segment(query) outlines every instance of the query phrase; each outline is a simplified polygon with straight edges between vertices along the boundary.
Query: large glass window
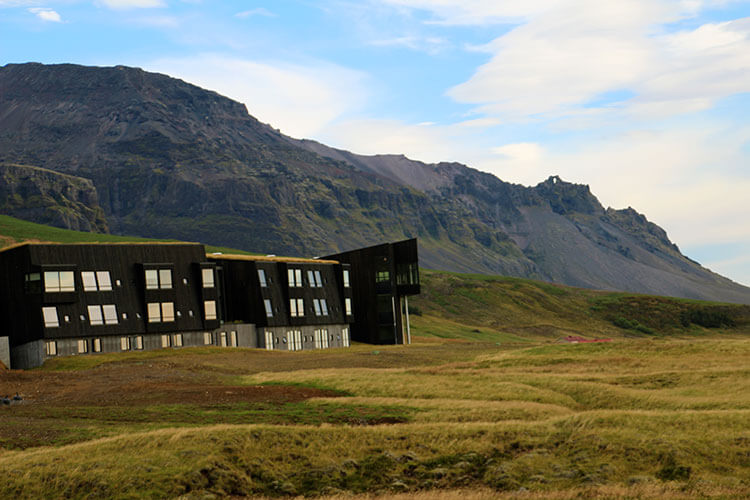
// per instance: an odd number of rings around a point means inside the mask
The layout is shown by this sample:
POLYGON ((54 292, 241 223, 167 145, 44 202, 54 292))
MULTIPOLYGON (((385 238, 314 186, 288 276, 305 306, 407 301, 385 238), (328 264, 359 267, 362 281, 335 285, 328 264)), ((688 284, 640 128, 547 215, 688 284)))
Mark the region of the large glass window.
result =
POLYGON ((204 301, 204 312, 206 320, 216 320, 217 318, 216 305, 216 301, 210 300, 212 301, 204 301))
POLYGON ((91 271, 82 271, 81 274, 82 282, 84 291, 97 291, 97 287, 96 278, 95 272, 91 271))
POLYGON ((125 351, 131 349, 130 345, 130 338, 128 337, 121 337, 121 350, 125 351))
POLYGON ((45 292, 71 292, 75 290, 74 281, 74 275, 73 271, 44 271, 44 282, 45 292))
POLYGON ((56 341, 49 341, 45 342, 45 351, 47 356, 56 356, 57 354, 57 348, 56 341))
POLYGON ((87 353, 88 351, 88 341, 84 339, 81 339, 77 341, 77 345, 78 353, 87 353))
POLYGON ((116 306, 112 304, 102 306, 104 321, 106 325, 112 325, 118 323, 118 318, 117 313, 116 306))
POLYGON ((163 302, 161 304, 162 322, 172 322, 175 320, 174 303, 170 302, 163 302))
POLYGON ((288 275, 289 287, 303 287, 302 277, 302 273, 301 269, 288 269, 288 275))
POLYGON ((350 315, 352 315, 352 307, 351 298, 345 298, 345 312, 347 316, 350 315))
POLYGON ((161 311, 159 303, 147 303, 148 323, 161 322, 161 311))
POLYGON ((211 268, 202 268, 201 272, 203 287, 206 288, 214 288, 214 270, 211 268))
POLYGON ((50 328, 59 327, 59 321, 56 307, 43 307, 42 309, 44 324, 45 328, 50 328))
POLYGON ((327 316, 328 314, 328 309, 326 299, 321 299, 320 301, 321 311, 323 316, 327 316))
POLYGON ((104 323, 101 306, 99 305, 90 305, 87 307, 88 311, 89 321, 91 326, 103 325, 104 323))
POLYGON ((349 270, 343 270, 343 283, 344 287, 350 287, 350 277, 349 270))
POLYGON ((172 269, 145 269, 145 275, 146 289, 172 289, 172 269))
POLYGON ((100 291, 112 291, 112 285, 109 271, 97 271, 96 274, 98 285, 100 291))
POLYGON ((313 305, 314 311, 316 316, 321 316, 321 311, 320 300, 318 299, 313 299, 313 305))
POLYGON ((304 300, 300 298, 296 299, 290 299, 290 315, 293 317, 300 317, 304 316, 304 300))
POLYGON ((148 323, 165 322, 171 322, 175 321, 174 302, 165 302, 161 303, 156 302, 147 304, 148 323))
POLYGON ((272 304, 270 299, 264 299, 264 304, 266 316, 269 318, 273 317, 273 313, 272 304))
POLYGON ((257 270, 260 286, 263 287, 267 287, 267 283, 266 274, 264 270, 263 269, 259 269, 257 270))

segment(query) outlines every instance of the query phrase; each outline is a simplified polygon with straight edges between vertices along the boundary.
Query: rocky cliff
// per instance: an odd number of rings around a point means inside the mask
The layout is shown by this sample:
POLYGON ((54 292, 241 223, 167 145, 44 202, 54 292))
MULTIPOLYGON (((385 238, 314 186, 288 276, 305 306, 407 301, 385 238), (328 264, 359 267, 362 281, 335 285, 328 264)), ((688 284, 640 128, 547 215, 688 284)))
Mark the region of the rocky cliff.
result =
MULTIPOLYGON (((91 181, 110 230, 115 233, 183 239, 277 254, 323 255, 383 241, 419 237, 421 264, 427 267, 530 277, 574 285, 750 303, 750 290, 714 274, 682 255, 662 230, 633 210, 605 210, 586 186, 569 184, 554 176, 534 187, 517 186, 457 163, 426 164, 395 155, 361 156, 313 142, 292 139, 250 116, 242 104, 168 76, 126 67, 95 68, 72 65, 23 64, 0 67, 0 162, 31 165, 91 181)), ((103 230, 101 223, 90 228, 103 230)))

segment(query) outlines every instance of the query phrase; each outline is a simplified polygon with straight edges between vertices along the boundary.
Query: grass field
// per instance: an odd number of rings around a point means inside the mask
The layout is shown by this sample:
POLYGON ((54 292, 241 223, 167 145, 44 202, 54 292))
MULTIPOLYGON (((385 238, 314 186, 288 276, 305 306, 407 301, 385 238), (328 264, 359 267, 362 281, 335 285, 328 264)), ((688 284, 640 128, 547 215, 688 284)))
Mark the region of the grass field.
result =
MULTIPOLYGON (((493 498, 750 498, 750 307, 629 294, 591 291, 514 278, 422 271, 422 295, 410 300, 413 346, 372 346, 357 344, 347 349, 293 352, 216 348, 193 348, 55 358, 34 371, 0 371, 0 395, 21 393, 24 402, 0 406, 0 498, 216 498, 320 496, 331 499, 482 500, 493 498), (606 343, 559 343, 567 335, 613 339, 606 343)), ((0 244, 27 240, 72 242, 136 240, 59 230, 0 216, 0 244)))
POLYGON ((354 346, 350 349, 288 353, 253 350, 190 349, 133 354, 61 358, 39 370, 1 374, 2 390, 74 385, 70 393, 31 393, 23 403, 1 409, 0 498, 178 497, 332 495, 350 493, 408 494, 399 498, 431 498, 418 492, 440 490, 444 498, 489 498, 522 493, 529 498, 622 497, 666 498, 744 497, 750 494, 750 339, 716 337, 696 340, 624 339, 605 344, 569 344, 537 343, 528 346, 426 341, 403 347, 354 346))

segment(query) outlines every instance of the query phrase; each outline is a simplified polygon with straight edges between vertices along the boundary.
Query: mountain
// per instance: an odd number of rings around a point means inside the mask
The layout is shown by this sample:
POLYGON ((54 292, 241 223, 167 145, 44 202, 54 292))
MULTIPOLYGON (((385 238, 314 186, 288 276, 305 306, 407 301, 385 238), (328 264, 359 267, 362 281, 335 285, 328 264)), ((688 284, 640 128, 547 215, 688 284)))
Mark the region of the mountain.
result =
MULTIPOLYGON (((419 237, 421 264, 428 268, 529 277, 577 286, 746 303, 750 303, 750 289, 715 274, 682 255, 663 230, 632 209, 605 209, 586 186, 567 183, 554 176, 534 187, 515 185, 458 163, 426 164, 395 155, 361 156, 314 142, 290 138, 249 115, 244 105, 169 76, 121 66, 106 68, 32 63, 0 67, 0 164, 37 167, 36 172, 52 172, 80 182, 90 182, 96 193, 65 205, 70 217, 43 221, 69 227, 88 219, 90 230, 152 237, 191 240, 267 253, 323 255, 389 240, 419 237)), ((20 190, 0 177, 0 193, 20 190)), ((26 216, 39 221, 42 215, 28 211, 26 216)))

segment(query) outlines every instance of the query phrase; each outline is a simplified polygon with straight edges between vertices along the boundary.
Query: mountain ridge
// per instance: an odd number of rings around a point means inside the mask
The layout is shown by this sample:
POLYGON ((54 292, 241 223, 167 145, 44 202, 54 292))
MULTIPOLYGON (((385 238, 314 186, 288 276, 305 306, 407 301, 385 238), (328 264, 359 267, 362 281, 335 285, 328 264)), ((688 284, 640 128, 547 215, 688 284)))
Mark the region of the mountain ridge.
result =
POLYGON ((459 163, 426 164, 398 155, 362 156, 308 140, 292 139, 251 116, 243 104, 171 77, 122 66, 101 68, 33 63, 0 67, 0 162, 31 165, 89 180, 94 186, 110 232, 191 240, 267 253, 322 255, 389 240, 419 237, 421 262, 427 267, 457 271, 502 274, 540 279, 577 286, 750 303, 750 289, 709 271, 681 254, 663 230, 632 209, 605 209, 585 185, 570 184, 553 175, 533 188, 512 184, 459 163))

